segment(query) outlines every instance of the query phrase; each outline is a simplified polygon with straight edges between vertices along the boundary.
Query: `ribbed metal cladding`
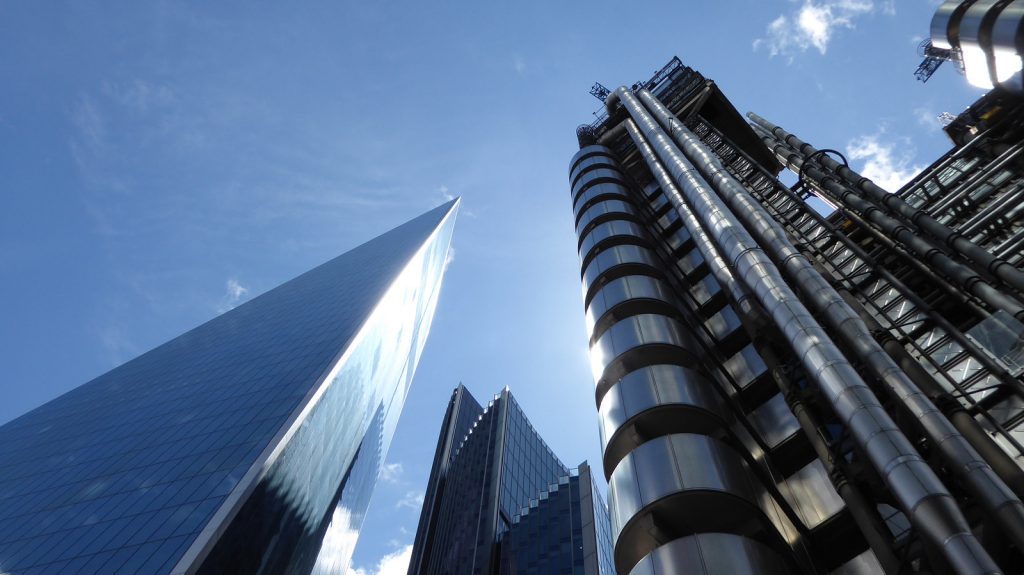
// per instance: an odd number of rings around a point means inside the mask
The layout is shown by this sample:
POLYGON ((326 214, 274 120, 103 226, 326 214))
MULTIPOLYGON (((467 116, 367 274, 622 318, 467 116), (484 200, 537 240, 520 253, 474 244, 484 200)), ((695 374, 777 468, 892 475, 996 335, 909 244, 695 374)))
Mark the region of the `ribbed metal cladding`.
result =
POLYGON ((675 433, 695 433, 722 437, 730 422, 730 415, 721 398, 703 375, 691 369, 675 365, 653 365, 629 373, 609 389, 599 405, 600 433, 604 450, 604 470, 608 477, 625 456, 648 438, 675 433))
MULTIPOLYGON (((609 96, 607 104, 612 111, 620 102, 639 128, 632 136, 649 142, 698 216, 704 229, 711 230, 717 248, 727 255, 741 281, 768 313, 801 362, 804 369, 860 446, 915 526, 939 549, 952 567, 959 573, 998 573, 998 568, 974 536, 949 492, 886 412, 859 374, 789 286, 778 269, 760 246, 782 241, 780 237, 769 237, 752 225, 745 229, 718 195, 723 193, 730 201, 737 198, 725 190, 719 176, 714 176, 715 188, 708 184, 654 118, 659 108, 656 99, 642 91, 647 107, 629 90, 620 87, 609 96)), ((680 124, 671 124, 672 135, 696 163, 712 162, 713 158, 688 138, 692 135, 680 124)))
MULTIPOLYGON (((1024 573, 1024 401, 1024 360, 1006 345, 1024 331, 1024 168, 1024 99, 998 89, 984 96, 946 127, 954 147, 899 190, 884 190, 836 159, 759 116, 741 114, 715 84, 675 59, 649 80, 609 91, 596 122, 581 129, 581 148, 569 168, 605 473, 609 479, 616 566, 621 574, 702 573, 1024 573), (779 178, 785 168, 801 176, 792 187, 779 178), (824 214, 811 195, 835 210, 824 214)), ((987 27, 1007 38, 1024 35, 1024 1, 948 2, 942 9, 953 45, 957 34, 987 27)))
POLYGON ((696 533, 727 532, 768 541, 773 540, 774 528, 762 506, 767 499, 762 485, 754 479, 739 453, 720 440, 702 434, 671 434, 652 439, 637 446, 620 461, 609 478, 609 508, 615 547, 616 568, 620 572, 628 572, 645 556, 660 546, 664 539, 696 533))
MULTIPOLYGON (((682 318, 683 309, 665 275, 665 263, 657 254, 636 202, 652 207, 644 196, 632 191, 608 148, 588 145, 577 154, 570 165, 573 205, 578 236, 582 286, 591 342, 591 355, 604 451, 603 468, 608 479, 617 571, 627 573, 662 542, 699 533, 719 533, 704 539, 690 538, 684 545, 726 546, 740 553, 737 564, 770 565, 756 550, 783 540, 769 515, 777 512, 763 486, 728 438, 732 416, 714 382, 702 372, 703 350, 682 318)), ((708 321, 712 333, 725 333, 737 325, 725 309, 708 321)), ((684 227, 668 235, 667 243, 673 252, 692 241, 684 227)), ((703 264, 701 258, 682 258, 677 265, 688 272, 703 264)), ((645 566, 660 565, 662 555, 652 555, 645 566)), ((674 228, 674 220, 667 213, 659 224, 674 228)), ((710 293, 718 287, 698 282, 696 286, 710 293)))
POLYGON ((675 574, 700 575, 786 575, 791 573, 789 567, 776 552, 767 546, 750 538, 728 533, 704 533, 676 539, 659 547, 646 556, 630 571, 628 575, 664 575, 675 574))

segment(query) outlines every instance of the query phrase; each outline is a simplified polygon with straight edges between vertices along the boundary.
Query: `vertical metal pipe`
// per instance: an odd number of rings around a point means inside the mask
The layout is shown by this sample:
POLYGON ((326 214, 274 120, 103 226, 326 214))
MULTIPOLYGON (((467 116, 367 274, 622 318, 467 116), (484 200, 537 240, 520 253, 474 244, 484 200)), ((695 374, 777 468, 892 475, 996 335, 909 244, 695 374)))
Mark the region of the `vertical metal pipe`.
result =
MULTIPOLYGON (((824 426, 820 425, 803 401, 798 393, 784 375, 773 376, 789 407, 819 459, 827 471, 832 482, 872 551, 886 573, 897 574, 902 563, 893 549, 891 536, 878 512, 877 508, 836 464, 836 459, 823 438, 828 436, 824 426)), ((777 358, 765 357, 766 363, 775 365, 779 363, 777 358)))
POLYGON ((717 246, 737 270, 737 277, 765 309, 796 354, 805 371, 847 427, 911 521, 927 539, 941 549, 947 561, 960 573, 1000 573, 999 569, 973 535, 951 495, 892 420, 854 368, 784 280, 776 266, 705 181, 631 92, 622 87, 610 95, 606 103, 611 109, 620 101, 670 173, 705 228, 712 236, 717 246))
POLYGON ((801 294, 804 299, 878 380, 893 399, 914 417, 939 454, 955 475, 989 512, 993 514, 1018 546, 1024 548, 1024 505, 932 402, 880 346, 858 314, 788 239, 784 230, 734 177, 730 175, 715 154, 648 91, 641 90, 640 99, 679 145, 681 150, 724 200, 801 294))
POLYGON ((873 182, 827 155, 818 153, 817 149, 800 139, 795 135, 751 112, 747 115, 755 122, 770 132, 780 141, 801 155, 805 163, 812 155, 818 163, 839 176, 854 188, 866 195, 869 200, 885 208, 905 223, 916 227, 946 245, 969 261, 973 262, 1010 286, 1018 290, 1024 290, 1024 272, 1003 259, 997 257, 980 246, 971 241, 961 233, 953 230, 938 221, 924 210, 912 207, 899 196, 888 192, 873 182))

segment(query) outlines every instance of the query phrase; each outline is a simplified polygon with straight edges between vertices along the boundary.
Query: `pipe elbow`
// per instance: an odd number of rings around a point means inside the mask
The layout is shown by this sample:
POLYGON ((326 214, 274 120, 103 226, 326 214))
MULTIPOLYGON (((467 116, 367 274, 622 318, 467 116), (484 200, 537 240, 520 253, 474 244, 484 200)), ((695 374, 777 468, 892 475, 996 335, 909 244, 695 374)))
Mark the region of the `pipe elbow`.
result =
POLYGON ((605 108, 609 115, 612 115, 620 104, 622 93, 627 91, 626 86, 621 86, 616 89, 611 91, 605 100, 605 108))

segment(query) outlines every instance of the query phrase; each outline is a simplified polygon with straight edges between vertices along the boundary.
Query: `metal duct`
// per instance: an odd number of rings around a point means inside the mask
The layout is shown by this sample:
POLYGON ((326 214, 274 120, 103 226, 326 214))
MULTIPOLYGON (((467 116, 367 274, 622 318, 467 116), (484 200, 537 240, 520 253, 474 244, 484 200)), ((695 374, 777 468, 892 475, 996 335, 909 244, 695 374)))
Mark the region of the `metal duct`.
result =
POLYGON ((751 112, 748 117, 773 135, 801 155, 804 161, 813 156, 816 161, 862 192, 873 202, 884 207, 908 225, 916 226, 927 234, 933 237, 963 256, 968 260, 977 264, 1010 286, 1018 290, 1024 290, 1024 272, 1003 259, 999 258, 959 233, 941 223, 922 209, 913 207, 895 194, 889 193, 871 181, 800 139, 795 135, 751 112))
POLYGON ((678 185, 718 248, 732 264, 738 278, 763 306, 795 352, 806 372, 844 423, 887 485, 914 526, 935 546, 958 573, 1000 573, 999 569, 973 535, 951 495, 901 432, 853 367, 785 282, 779 271, 760 247, 715 194, 631 92, 621 86, 609 96, 606 105, 612 109, 620 100, 678 185))
MULTIPOLYGON (((886 572, 895 572, 901 563, 892 550, 891 543, 885 535, 888 531, 880 519, 874 506, 870 504, 861 491, 835 470, 832 455, 823 439, 825 435, 818 424, 806 410, 796 394, 779 382, 783 395, 794 402, 790 404, 790 409, 819 458, 827 467, 831 476, 840 480, 836 483, 837 492, 844 501, 866 540, 880 562, 887 567, 886 572)), ((746 314, 750 314, 752 305, 750 293, 736 279, 698 219, 690 208, 653 150, 631 119, 626 119, 623 123, 630 135, 640 155, 664 192, 671 199, 685 226, 690 231, 696 246, 708 263, 711 274, 736 303, 746 314)), ((763 317, 763 312, 757 310, 756 317, 763 317)))
POLYGON ((802 174, 821 188, 848 209, 860 215, 881 229, 884 233, 920 256, 922 260, 991 307, 1011 314, 1020 319, 1024 319, 1024 305, 1007 294, 996 289, 975 271, 955 260, 939 249, 915 234, 911 228, 885 213, 853 192, 850 188, 812 165, 806 165, 799 153, 793 152, 784 144, 776 141, 773 136, 767 135, 762 139, 776 155, 793 171, 802 174))
POLYGON ((679 214, 685 228, 689 231, 697 249, 705 261, 712 276, 727 292, 742 311, 749 306, 750 293, 738 283, 701 223, 689 206, 663 165, 657 159, 653 150, 643 138, 633 120, 628 118, 621 123, 634 141, 636 148, 648 166, 665 195, 679 214))
MULTIPOLYGON (((999 476, 1018 497, 1024 496, 1024 472, 1003 449, 999 447, 977 421, 911 356, 898 340, 887 338, 880 342, 882 346, 912 380, 930 397, 944 407, 946 416, 992 467, 999 476)), ((881 265, 826 218, 813 209, 807 209, 806 213, 830 235, 834 237, 858 258, 870 266, 878 276, 893 286, 916 308, 925 315, 1006 386, 1017 387, 1019 383, 987 354, 979 349, 972 340, 929 305, 899 279, 881 265)), ((851 304, 872 331, 881 328, 861 306, 851 304)), ((781 191, 793 202, 802 202, 801 198, 789 188, 781 187, 781 191)), ((942 277, 931 275, 931 281, 947 283, 942 277)), ((922 271, 931 274, 927 267, 922 271)))
POLYGON ((1016 545, 1024 549, 1024 505, 1005 484, 963 436, 874 339, 866 324, 831 285, 789 240, 784 230, 735 178, 728 173, 720 160, 659 101, 646 90, 640 90, 640 98, 664 128, 668 131, 690 161, 719 194, 774 261, 803 295, 804 299, 890 393, 915 419, 953 473, 1006 530, 1016 545))

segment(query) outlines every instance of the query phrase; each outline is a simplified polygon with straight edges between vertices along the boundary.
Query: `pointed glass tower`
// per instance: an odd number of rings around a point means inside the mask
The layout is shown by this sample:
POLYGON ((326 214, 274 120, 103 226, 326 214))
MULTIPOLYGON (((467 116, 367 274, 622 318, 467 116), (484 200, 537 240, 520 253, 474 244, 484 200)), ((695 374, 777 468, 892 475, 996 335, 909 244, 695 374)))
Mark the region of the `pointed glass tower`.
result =
POLYGON ((158 347, 0 427, 0 573, 266 573, 345 572, 429 328, 438 297, 458 204, 456 199, 402 225, 158 347))

